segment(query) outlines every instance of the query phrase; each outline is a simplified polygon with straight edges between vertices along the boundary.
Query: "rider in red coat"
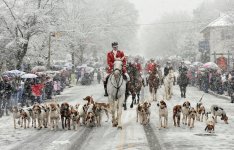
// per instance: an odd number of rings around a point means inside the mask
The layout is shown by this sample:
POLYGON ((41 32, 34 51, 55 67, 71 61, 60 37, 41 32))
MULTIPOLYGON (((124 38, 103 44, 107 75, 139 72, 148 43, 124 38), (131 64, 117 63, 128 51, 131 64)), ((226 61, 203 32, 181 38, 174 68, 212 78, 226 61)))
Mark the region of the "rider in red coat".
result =
POLYGON ((124 75, 127 79, 128 82, 130 79, 129 75, 127 74, 126 67, 126 60, 125 55, 123 51, 118 50, 118 42, 113 42, 112 45, 113 50, 109 51, 107 54, 107 60, 108 68, 107 72, 108 74, 104 80, 104 84, 105 94, 104 96, 108 96, 107 89, 107 82, 110 74, 112 73, 114 65, 115 57, 117 58, 124 59, 122 60, 123 62, 123 66, 122 71, 124 75))
POLYGON ((126 58, 124 56, 124 52, 119 50, 117 50, 117 47, 113 47, 113 50, 109 52, 108 51, 107 58, 107 63, 109 67, 108 70, 108 74, 112 73, 114 65, 114 60, 115 62, 114 55, 117 57, 115 58, 121 58, 119 59, 123 58, 123 70, 122 70, 125 75, 126 71, 126 58))
POLYGON ((157 64, 155 63, 153 57, 150 62, 147 66, 147 72, 150 73, 156 68, 157 68, 157 64))
POLYGON ((134 67, 136 67, 136 68, 141 75, 142 73, 142 67, 140 63, 139 64, 139 59, 137 58, 136 57, 135 61, 134 65, 133 63, 134 67))

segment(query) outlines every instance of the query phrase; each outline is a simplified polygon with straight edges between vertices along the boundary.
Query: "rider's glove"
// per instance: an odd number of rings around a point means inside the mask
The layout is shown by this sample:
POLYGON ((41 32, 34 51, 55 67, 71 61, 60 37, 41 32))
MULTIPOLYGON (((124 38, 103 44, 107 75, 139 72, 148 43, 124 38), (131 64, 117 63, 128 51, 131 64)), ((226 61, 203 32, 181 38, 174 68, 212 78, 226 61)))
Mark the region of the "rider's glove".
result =
POLYGON ((129 77, 128 73, 123 74, 127 77, 127 81, 130 81, 130 77, 129 77))

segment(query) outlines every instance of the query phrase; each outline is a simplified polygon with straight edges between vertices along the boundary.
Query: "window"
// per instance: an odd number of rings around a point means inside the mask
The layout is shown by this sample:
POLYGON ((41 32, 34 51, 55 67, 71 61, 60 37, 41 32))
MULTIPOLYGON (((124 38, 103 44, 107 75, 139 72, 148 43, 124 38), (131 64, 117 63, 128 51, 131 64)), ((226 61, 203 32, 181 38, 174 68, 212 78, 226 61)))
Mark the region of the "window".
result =
POLYGON ((227 27, 223 29, 222 28, 221 35, 221 39, 224 40, 232 39, 233 37, 233 30, 228 27, 227 27))

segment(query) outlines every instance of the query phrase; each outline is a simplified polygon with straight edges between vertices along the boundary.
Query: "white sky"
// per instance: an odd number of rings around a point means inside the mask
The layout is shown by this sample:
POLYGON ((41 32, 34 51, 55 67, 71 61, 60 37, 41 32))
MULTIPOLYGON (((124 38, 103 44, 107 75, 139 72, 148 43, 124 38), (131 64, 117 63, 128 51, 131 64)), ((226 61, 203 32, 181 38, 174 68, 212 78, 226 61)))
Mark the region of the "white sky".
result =
POLYGON ((183 11, 185 11, 192 14, 193 10, 194 9, 201 3, 204 1, 208 1, 206 0, 129 0, 133 3, 134 3, 139 12, 140 17, 139 19, 139 23, 145 24, 150 23, 160 18, 160 16, 166 12, 183 11))

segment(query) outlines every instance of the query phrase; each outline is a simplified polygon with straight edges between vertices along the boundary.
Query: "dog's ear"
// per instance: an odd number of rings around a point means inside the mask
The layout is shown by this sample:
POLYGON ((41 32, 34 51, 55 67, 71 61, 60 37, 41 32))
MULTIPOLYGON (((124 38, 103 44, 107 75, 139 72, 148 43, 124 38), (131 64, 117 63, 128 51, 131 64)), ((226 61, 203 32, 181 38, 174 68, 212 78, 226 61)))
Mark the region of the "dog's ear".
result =
POLYGON ((212 108, 216 111, 218 110, 218 107, 216 107, 212 108))
POLYGON ((184 108, 186 105, 185 103, 187 102, 184 102, 183 105, 184 108))
POLYGON ((190 102, 188 102, 189 107, 190 106, 190 102))

